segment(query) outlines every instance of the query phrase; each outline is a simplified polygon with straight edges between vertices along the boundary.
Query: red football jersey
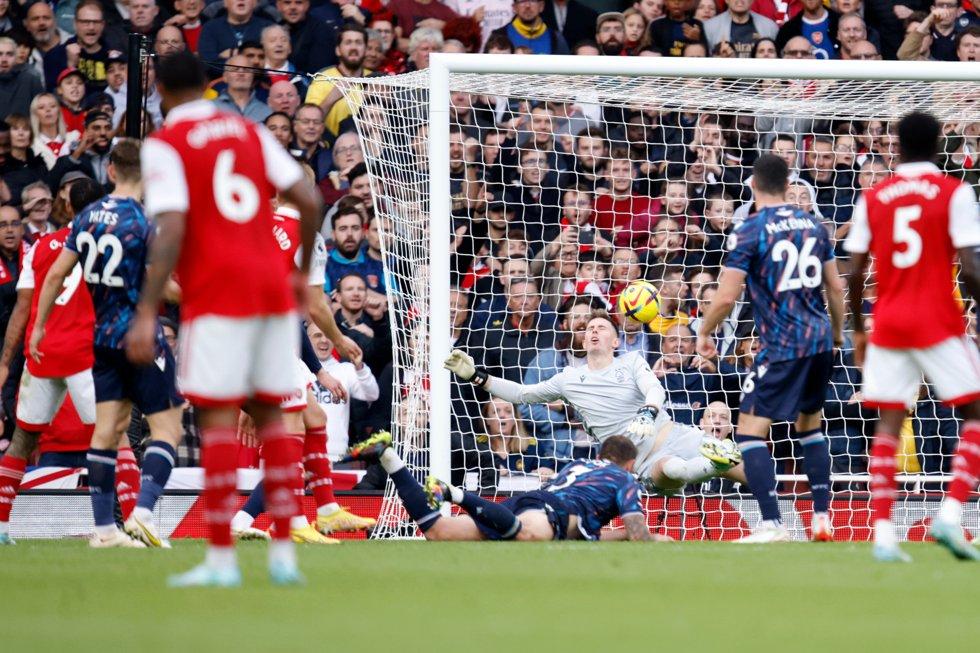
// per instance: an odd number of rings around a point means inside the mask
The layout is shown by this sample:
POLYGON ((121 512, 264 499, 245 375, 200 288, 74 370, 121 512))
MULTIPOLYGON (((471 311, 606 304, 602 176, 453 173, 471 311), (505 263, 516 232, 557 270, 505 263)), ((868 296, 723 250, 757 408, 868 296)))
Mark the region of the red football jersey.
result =
POLYGON ((41 362, 35 362, 28 352, 29 338, 35 322, 40 291, 49 270, 61 252, 70 229, 66 227, 40 238, 24 259, 24 263, 17 289, 35 289, 26 330, 25 347, 26 366, 31 374, 36 377, 63 378, 91 368, 94 363, 93 349, 95 316, 91 297, 83 282, 81 265, 77 264, 65 281, 63 291, 57 298, 45 328, 45 335, 40 344, 41 362))
POLYGON ((189 319, 208 314, 235 317, 278 315, 292 310, 295 304, 287 280, 288 270, 275 240, 268 236, 273 228, 271 202, 278 189, 288 188, 304 178, 300 167, 265 129, 238 116, 218 111, 212 103, 203 100, 180 105, 169 112, 164 127, 146 140, 141 152, 147 213, 153 217, 171 211, 185 214, 186 230, 177 269, 183 292, 182 319, 189 319))
POLYGON ((952 337, 962 336, 965 331, 964 311, 954 296, 953 263, 956 249, 980 245, 980 215, 973 190, 959 179, 946 175, 931 163, 899 164, 894 175, 864 193, 855 208, 845 248, 849 252, 867 252, 872 255, 877 289, 871 343, 888 348, 926 348, 952 337))
MULTIPOLYGON (((299 212, 294 209, 280 207, 273 215, 273 236, 280 249, 288 270, 299 269, 301 262, 300 250, 301 240, 301 225, 299 212)), ((309 270, 309 286, 322 286, 326 283, 325 270, 327 257, 326 246, 321 235, 316 232, 309 270)))

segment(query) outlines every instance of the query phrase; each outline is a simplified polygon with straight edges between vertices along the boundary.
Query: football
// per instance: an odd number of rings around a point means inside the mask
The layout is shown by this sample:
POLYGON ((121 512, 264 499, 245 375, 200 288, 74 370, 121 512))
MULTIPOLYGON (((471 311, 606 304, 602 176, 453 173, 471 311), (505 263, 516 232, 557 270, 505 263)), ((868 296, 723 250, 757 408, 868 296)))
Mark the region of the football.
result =
POLYGON ((618 307, 621 314, 644 323, 649 323, 659 315, 659 302, 656 287, 647 281, 638 280, 630 283, 619 296, 618 307))

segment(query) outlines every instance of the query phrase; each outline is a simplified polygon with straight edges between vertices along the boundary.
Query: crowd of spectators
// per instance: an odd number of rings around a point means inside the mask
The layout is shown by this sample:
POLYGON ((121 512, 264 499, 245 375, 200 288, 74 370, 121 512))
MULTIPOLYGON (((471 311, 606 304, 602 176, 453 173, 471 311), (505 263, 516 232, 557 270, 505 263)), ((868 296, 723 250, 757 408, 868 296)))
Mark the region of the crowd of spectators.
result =
MULTIPOLYGON (((968 0, 788 0, 609 0, 601 12, 578 0, 63 0, 0 0, 0 329, 9 319, 21 254, 34 239, 65 224, 67 190, 81 177, 93 178, 111 192, 106 166, 113 139, 124 130, 130 33, 143 34, 155 56, 186 49, 198 54, 213 77, 207 96, 222 109, 265 124, 284 147, 311 167, 328 208, 321 229, 330 249, 326 287, 342 330, 360 343, 365 357, 342 369, 352 391, 348 435, 352 442, 390 423, 393 368, 389 312, 403 280, 385 273, 380 234, 385 212, 376 208, 365 158, 372 144, 360 138, 337 79, 393 75, 425 69, 433 52, 463 52, 619 56, 974 61, 980 53, 980 9, 968 0)), ((644 354, 668 391, 667 408, 678 422, 712 425, 719 418, 711 403, 737 409, 740 385, 757 348, 748 311, 741 310, 719 330, 720 360, 704 360, 692 351, 698 317, 713 297, 730 227, 752 210, 747 174, 760 151, 784 156, 793 173, 787 200, 816 213, 839 240, 846 236, 854 201, 895 165, 890 123, 879 121, 827 121, 814 116, 791 119, 752 114, 722 115, 489 97, 452 93, 450 149, 454 228, 453 252, 452 339, 494 372, 524 384, 544 380, 566 365, 582 364, 583 317, 594 308, 614 306, 619 293, 632 279, 647 278, 658 286, 661 314, 650 326, 627 320, 622 324, 621 351, 644 354)), ((571 456, 589 453, 593 445, 569 405, 515 406, 453 386, 454 470, 477 470, 480 485, 492 488, 502 475, 536 472, 545 477, 571 456)), ((827 401, 827 426, 838 471, 862 471, 871 421, 858 402, 860 377, 845 353, 827 401)), ((927 387, 909 422, 918 464, 929 473, 947 470, 951 417, 931 400, 927 387)), ((980 122, 947 124, 946 167, 967 173, 977 159, 980 122)), ((144 134, 160 127, 163 118, 151 64, 146 66, 144 134)), ((424 126, 411 135, 422 168, 426 134, 424 126)), ((15 374, 2 395, 6 415, 12 414, 15 374)), ((329 341, 316 331, 319 350, 329 359, 329 341)))

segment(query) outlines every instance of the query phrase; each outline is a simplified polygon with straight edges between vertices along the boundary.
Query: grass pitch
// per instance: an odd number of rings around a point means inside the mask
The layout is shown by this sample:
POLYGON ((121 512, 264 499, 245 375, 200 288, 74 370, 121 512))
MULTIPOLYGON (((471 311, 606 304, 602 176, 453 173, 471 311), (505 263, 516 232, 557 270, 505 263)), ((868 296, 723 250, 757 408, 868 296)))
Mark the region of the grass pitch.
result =
POLYGON ((238 546, 246 582, 241 590, 167 590, 164 577, 191 567, 203 558, 204 544, 196 541, 177 541, 173 550, 90 550, 84 541, 21 541, 17 546, 0 548, 0 650, 5 651, 392 651, 396 652, 487 651, 752 651, 975 651, 980 634, 980 566, 957 562, 934 544, 904 545, 917 561, 911 565, 873 564, 868 544, 739 546, 725 543, 577 543, 521 544, 393 542, 349 542, 339 546, 302 549, 300 562, 309 582, 304 588, 272 588, 264 572, 265 548, 261 542, 238 546))

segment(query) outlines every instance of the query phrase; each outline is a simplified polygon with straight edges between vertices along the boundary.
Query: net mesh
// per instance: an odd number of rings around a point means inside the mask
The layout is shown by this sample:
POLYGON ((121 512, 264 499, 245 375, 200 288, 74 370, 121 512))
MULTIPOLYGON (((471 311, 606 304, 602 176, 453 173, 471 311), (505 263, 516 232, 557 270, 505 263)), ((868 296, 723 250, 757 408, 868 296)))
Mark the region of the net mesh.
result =
MULTIPOLYGON (((772 151, 787 160, 792 170, 788 199, 823 220, 840 248, 859 192, 885 177, 896 164, 895 120, 911 109, 929 110, 945 123, 941 168, 976 184, 979 83, 785 80, 494 74, 451 74, 450 136, 452 232, 443 235, 451 253, 450 269, 429 270, 428 71, 399 76, 337 81, 353 111, 368 167, 386 267, 391 279, 390 315, 394 347, 393 435, 409 467, 421 481, 428 467, 430 407, 452 407, 452 480, 490 496, 534 488, 571 457, 594 456, 597 449, 571 405, 513 406, 454 381, 450 396, 429 397, 428 376, 430 301, 429 274, 451 276, 452 346, 464 348, 494 374, 525 384, 546 379, 567 364, 581 364, 583 313, 598 306, 614 310, 619 293, 631 279, 646 279, 658 287, 663 317, 648 326, 623 318, 620 353, 637 351, 646 357, 668 391, 667 408, 676 423, 702 427, 708 437, 730 437, 743 383, 758 347, 748 307, 741 301, 717 334, 720 358, 706 361, 693 354, 693 331, 714 293, 728 230, 751 211, 750 167, 760 152, 772 151), (530 276, 534 285, 510 283, 530 276)), ((859 405, 860 375, 846 344, 827 392, 825 428, 833 457, 834 504, 839 539, 860 539, 868 534, 867 457, 874 416, 859 405)), ((899 512, 926 517, 949 469, 958 434, 957 415, 936 401, 925 383, 903 430, 899 462, 903 490, 899 512)), ((679 497, 648 503, 650 526, 661 530, 694 523, 671 534, 693 539, 729 539, 745 533, 760 517, 746 490, 732 481, 716 479, 683 488, 679 497)), ((789 424, 775 424, 771 438, 783 502, 797 518, 787 518, 794 538, 806 536, 807 486, 789 424)), ((414 536, 390 484, 375 537, 414 536)), ((918 519, 900 520, 911 538, 918 519)), ((875 299, 870 283, 866 306, 875 299)))

